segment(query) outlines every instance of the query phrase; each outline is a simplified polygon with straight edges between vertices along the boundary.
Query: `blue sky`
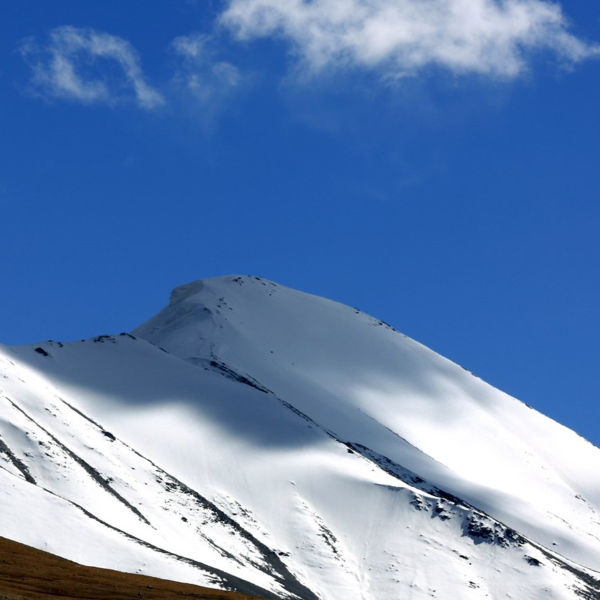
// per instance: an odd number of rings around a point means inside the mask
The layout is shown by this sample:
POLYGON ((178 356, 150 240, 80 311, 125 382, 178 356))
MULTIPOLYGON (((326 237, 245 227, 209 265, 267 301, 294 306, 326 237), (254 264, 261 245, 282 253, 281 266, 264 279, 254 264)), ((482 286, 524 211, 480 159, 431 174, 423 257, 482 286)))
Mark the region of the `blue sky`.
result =
POLYGON ((13 344, 75 339, 132 329, 164 306, 171 288, 186 281, 230 273, 254 274, 353 305, 382 319, 600 445, 599 305, 600 149, 600 9, 593 2, 552 4, 538 0, 403 0, 228 0, 84 3, 76 0, 4 0, 0 13, 0 216, 1 343, 13 344))

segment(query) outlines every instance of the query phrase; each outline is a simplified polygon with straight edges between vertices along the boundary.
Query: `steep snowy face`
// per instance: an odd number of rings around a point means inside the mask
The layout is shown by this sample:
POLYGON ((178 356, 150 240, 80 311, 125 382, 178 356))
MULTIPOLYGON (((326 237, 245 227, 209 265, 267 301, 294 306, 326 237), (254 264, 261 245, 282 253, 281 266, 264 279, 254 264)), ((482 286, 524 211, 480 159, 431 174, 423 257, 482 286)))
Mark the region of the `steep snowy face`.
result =
POLYGON ((578 436, 477 379, 463 369, 356 309, 289 289, 258 278, 232 276, 196 282, 174 289, 168 307, 131 334, 99 336, 88 341, 7 348, 0 346, 0 534, 90 564, 254 593, 259 596, 307 600, 390 600, 394 598, 553 599, 600 598, 599 560, 600 451, 578 436))
POLYGON ((169 306, 133 333, 192 363, 224 365, 272 392, 345 441, 358 443, 402 465, 542 543, 583 564, 600 570, 600 451, 579 436, 478 379, 460 367, 392 329, 389 325, 347 306, 289 289, 256 277, 231 276, 192 283, 175 289, 169 306))
MULTIPOLYGON (((162 462, 186 474, 178 463, 199 461, 191 469, 202 473, 202 463, 212 454, 207 446, 195 443, 194 437, 216 428, 216 422, 209 418, 194 421, 181 407, 152 406, 166 398, 176 398, 191 407, 202 402, 210 409, 208 397, 224 395, 221 377, 207 374, 161 352, 149 344, 124 334, 116 337, 102 335, 87 342, 68 344, 49 342, 42 346, 13 349, 0 347, 0 536, 7 537, 82 563, 245 592, 262 597, 315 597, 289 572, 276 553, 219 506, 112 433, 113 427, 130 427, 134 433, 129 441, 152 450, 158 440, 163 443, 156 453, 162 462), (169 447, 168 438, 176 434, 181 455, 169 447), (201 390, 200 394, 189 394, 192 388, 201 390), (94 418, 103 418, 102 426, 94 418)), ((216 447, 219 439, 205 435, 203 440, 216 447)), ((249 400, 243 390, 235 396, 241 402, 249 400)), ((218 503, 228 508, 227 500, 219 496, 218 503)))

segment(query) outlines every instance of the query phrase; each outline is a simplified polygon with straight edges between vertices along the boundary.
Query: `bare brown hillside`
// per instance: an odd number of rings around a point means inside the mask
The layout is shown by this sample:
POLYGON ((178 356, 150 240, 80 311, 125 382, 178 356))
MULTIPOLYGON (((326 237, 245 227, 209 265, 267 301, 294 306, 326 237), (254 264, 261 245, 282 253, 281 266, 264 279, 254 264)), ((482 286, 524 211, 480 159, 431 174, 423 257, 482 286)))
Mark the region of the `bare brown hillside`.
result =
POLYGON ((52 600, 69 599, 102 600, 135 600, 139 598, 169 600, 181 599, 240 600, 259 600, 254 597, 232 592, 227 592, 145 576, 122 573, 115 571, 84 566, 56 556, 4 538, 0 538, 0 600, 52 600))

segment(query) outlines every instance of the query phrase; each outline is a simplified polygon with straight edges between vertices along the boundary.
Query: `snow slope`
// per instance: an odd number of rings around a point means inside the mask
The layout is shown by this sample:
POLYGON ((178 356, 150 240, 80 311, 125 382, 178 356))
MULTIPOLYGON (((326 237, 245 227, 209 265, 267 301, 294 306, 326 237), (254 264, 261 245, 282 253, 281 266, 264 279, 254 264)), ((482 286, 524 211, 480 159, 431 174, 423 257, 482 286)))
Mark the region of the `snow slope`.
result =
POLYGON ((256 278, 231 276, 196 282, 175 289, 168 307, 132 333, 66 344, 51 342, 36 346, 0 348, 0 534, 81 562, 276 597, 337 599, 440 598, 553 598, 600 597, 600 451, 579 436, 490 386, 454 364, 360 311, 256 278))

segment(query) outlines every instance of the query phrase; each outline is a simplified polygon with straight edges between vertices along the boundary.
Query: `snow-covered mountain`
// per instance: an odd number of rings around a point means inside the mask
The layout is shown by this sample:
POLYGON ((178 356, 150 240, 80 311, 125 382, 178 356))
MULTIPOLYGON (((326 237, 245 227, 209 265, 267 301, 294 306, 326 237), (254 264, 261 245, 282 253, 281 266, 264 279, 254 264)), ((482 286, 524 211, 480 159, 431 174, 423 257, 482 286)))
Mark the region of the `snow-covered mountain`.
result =
POLYGON ((72 343, 49 342, 34 346, 0 347, 0 534, 79 562, 278 598, 368 600, 447 598, 600 599, 600 450, 569 430, 487 384, 460 367, 361 311, 252 277, 231 276, 195 282, 174 289, 169 306, 133 332, 72 343))

